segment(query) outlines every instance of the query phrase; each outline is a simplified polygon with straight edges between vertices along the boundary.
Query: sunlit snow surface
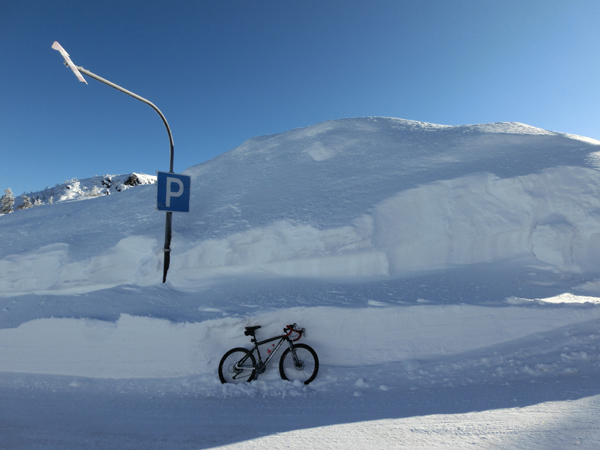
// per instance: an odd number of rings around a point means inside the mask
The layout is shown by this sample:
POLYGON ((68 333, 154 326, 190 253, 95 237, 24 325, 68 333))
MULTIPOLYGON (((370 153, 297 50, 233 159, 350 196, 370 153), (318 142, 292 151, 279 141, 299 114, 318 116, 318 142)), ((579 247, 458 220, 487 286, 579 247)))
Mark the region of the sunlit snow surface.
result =
POLYGON ((155 210, 156 186, 138 186, 113 195, 47 204, 0 217, 0 399, 0 448, 212 448, 282 448, 302 446, 314 448, 465 448, 562 448, 572 445, 599 447, 600 343, 600 178, 597 141, 514 123, 448 126, 386 118, 362 118, 333 121, 247 141, 233 150, 184 172, 192 177, 191 213, 174 215, 172 262, 167 284, 161 284, 164 214, 155 210), (322 362, 318 378, 308 387, 280 381, 276 364, 257 382, 241 386, 220 385, 215 371, 222 354, 231 347, 248 345, 243 326, 262 324, 259 337, 277 334, 290 321, 307 328, 306 342, 315 348, 322 362))

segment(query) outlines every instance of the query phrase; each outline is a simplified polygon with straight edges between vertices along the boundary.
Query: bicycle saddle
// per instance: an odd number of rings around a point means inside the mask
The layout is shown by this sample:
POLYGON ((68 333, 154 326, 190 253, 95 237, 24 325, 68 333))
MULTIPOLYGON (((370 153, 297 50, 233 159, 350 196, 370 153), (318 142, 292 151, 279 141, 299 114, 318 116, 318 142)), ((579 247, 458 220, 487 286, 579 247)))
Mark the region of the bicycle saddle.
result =
POLYGON ((245 327, 246 331, 243 333, 247 336, 249 336, 254 335, 255 331, 260 328, 262 327, 260 326, 253 326, 251 327, 245 327))

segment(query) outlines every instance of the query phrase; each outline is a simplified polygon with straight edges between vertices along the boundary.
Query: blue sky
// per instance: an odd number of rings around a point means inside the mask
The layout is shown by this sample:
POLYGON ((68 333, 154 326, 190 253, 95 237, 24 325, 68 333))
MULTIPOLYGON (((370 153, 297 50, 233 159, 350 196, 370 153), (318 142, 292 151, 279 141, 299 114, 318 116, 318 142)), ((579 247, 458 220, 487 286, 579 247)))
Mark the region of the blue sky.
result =
POLYGON ((600 2, 581 0, 473 0, 389 1, 321 0, 101 1, 3 0, 0 4, 0 190, 11 188, 16 195, 52 186, 74 177, 169 170, 168 136, 157 114, 149 107, 88 77, 89 86, 79 82, 51 46, 56 39, 70 54, 73 62, 156 103, 170 123, 175 143, 175 173, 234 148, 250 137, 282 132, 332 119, 367 116, 384 116, 451 125, 511 121, 600 139, 600 2))

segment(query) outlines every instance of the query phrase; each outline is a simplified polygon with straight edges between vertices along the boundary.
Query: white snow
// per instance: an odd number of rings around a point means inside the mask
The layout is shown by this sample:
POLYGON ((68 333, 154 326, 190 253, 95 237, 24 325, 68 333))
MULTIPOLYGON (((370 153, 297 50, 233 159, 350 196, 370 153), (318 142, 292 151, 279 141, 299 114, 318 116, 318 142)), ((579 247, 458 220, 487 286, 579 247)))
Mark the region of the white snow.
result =
POLYGON ((192 177, 191 213, 174 215, 171 267, 166 285, 161 283, 165 215, 155 210, 155 179, 138 175, 141 186, 125 190, 123 177, 111 176, 111 185, 120 195, 86 195, 107 177, 66 183, 51 203, 0 217, 0 399, 0 448, 286 448, 300 446, 311 448, 562 448, 573 445, 596 449, 600 443, 600 331, 600 177, 597 163, 600 141, 513 123, 449 126, 377 117, 332 121, 275 135, 252 138, 234 150, 184 171, 192 177), (229 348, 250 345, 243 327, 260 324, 259 338, 274 335, 292 321, 307 329, 306 342, 317 350, 321 364, 318 378, 307 387, 280 380, 276 362, 258 381, 242 385, 220 385, 216 372, 219 359, 229 348))
POLYGON ((566 310, 544 310, 464 305, 385 307, 364 309, 358 315, 355 309, 324 307, 282 309, 254 315, 249 318, 223 318, 194 323, 174 323, 166 320, 122 314, 115 323, 91 319, 49 318, 30 321, 16 328, 0 330, 0 342, 6 344, 0 349, 3 371, 108 378, 156 378, 213 374, 221 356, 230 348, 238 346, 245 327, 257 322, 263 325, 260 334, 265 336, 281 334, 282 323, 297 321, 310 325, 309 337, 327 367, 374 366, 401 361, 421 360, 459 354, 523 338, 536 333, 549 332, 557 328, 592 320, 600 320, 600 309, 566 310))
MULTIPOLYGON (((141 173, 131 173, 131 174, 95 176, 93 177, 79 180, 75 178, 68 180, 51 188, 49 187, 40 191, 30 192, 22 194, 30 198, 32 201, 39 200, 40 204, 45 204, 57 202, 80 200, 84 200, 104 195, 108 195, 120 192, 135 186, 151 184, 155 184, 158 177, 141 173)), ((15 199, 14 209, 23 202, 22 195, 15 199)))
POLYGON ((596 396, 572 402, 557 402, 520 408, 510 408, 481 412, 471 412, 466 414, 421 416, 399 419, 388 419, 349 424, 333 425, 303 430, 295 430, 214 448, 231 450, 262 449, 266 448, 275 450, 291 448, 290 443, 302 448, 341 449, 363 448, 367 449, 428 448, 503 448, 507 449, 556 448, 566 448, 573 446, 584 448, 593 448, 590 438, 590 429, 594 421, 593 416, 600 413, 600 398, 596 396))

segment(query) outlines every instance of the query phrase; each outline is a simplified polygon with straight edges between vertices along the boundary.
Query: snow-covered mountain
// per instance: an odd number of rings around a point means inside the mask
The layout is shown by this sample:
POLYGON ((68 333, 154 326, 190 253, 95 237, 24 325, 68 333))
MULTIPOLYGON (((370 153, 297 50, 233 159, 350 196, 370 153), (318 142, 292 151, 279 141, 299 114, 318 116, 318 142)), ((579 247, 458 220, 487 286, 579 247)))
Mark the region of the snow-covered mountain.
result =
MULTIPOLYGON (((192 292, 217 277, 259 272, 266 276, 312 278, 402 278, 412 273, 519 260, 519 264, 543 267, 550 273, 577 274, 597 273, 600 250, 596 211, 600 210, 600 186, 597 167, 599 142, 513 123, 450 127, 388 118, 366 118, 333 121, 285 133, 252 139, 231 151, 186 171, 192 178, 191 213, 175 215, 171 274, 169 280, 174 288, 192 292)), ((56 210, 42 209, 2 218, 0 234, 19 229, 18 235, 0 244, 0 255, 10 258, 11 270, 0 277, 3 294, 86 292, 125 284, 143 286, 159 285, 163 235, 163 215, 155 211, 155 188, 140 188, 115 198, 98 199, 88 204, 65 205, 56 210), (49 273, 44 267, 51 260, 56 269, 49 273), (44 227, 43 235, 38 230, 41 222, 56 224, 44 227), (77 221, 64 221, 63 216, 77 217, 77 221), (21 270, 29 274, 24 284, 21 270), (40 263, 39 271, 29 270, 40 263)), ((98 177, 85 189, 75 183, 62 189, 61 199, 107 181, 98 177)), ((112 186, 117 189, 126 182, 114 178, 112 186)))
MULTIPOLYGON (((372 117, 330 121, 284 133, 250 139, 237 148, 185 171, 192 179, 190 213, 174 213, 171 264, 166 285, 162 284, 164 213, 156 211, 156 186, 144 186, 79 202, 60 201, 0 217, 0 390, 27 389, 3 372, 39 374, 53 390, 91 399, 96 392, 158 393, 174 401, 182 395, 207 400, 207 417, 237 407, 244 398, 244 416, 262 403, 276 411, 281 397, 296 397, 318 409, 296 418, 299 427, 429 414, 528 406, 551 400, 575 400, 599 394, 600 352, 598 345, 600 271, 600 141, 544 130, 517 123, 447 126, 389 118, 372 117), (262 337, 281 332, 281 326, 294 321, 308 329, 308 341, 318 352, 322 368, 310 388, 278 383, 277 369, 267 371, 260 382, 244 386, 221 386, 216 376, 217 363, 226 349, 244 344, 243 326, 262 325, 262 337), (124 381, 101 384, 98 379, 167 379, 128 384, 124 381), (557 398, 557 382, 570 388, 557 398), (93 387, 78 393, 83 379, 93 387)), ((268 433, 291 430, 297 425, 267 425, 268 433)), ((66 191, 88 193, 99 180, 66 191)), ((133 416, 145 413, 147 404, 140 400, 133 416)), ((113 177, 111 187, 126 183, 113 177)), ((241 433, 232 440, 254 437, 241 433)), ((600 432, 591 442, 600 444, 600 432)))
POLYGON ((183 266, 173 278, 173 283, 193 283, 204 274, 225 271, 260 270, 281 275, 314 277, 403 276, 413 271, 432 270, 525 257, 558 271, 578 272, 596 269, 600 248, 596 248, 597 221, 594 212, 599 205, 597 160, 599 142, 513 123, 452 127, 385 118, 368 118, 333 121, 273 136, 251 139, 238 148, 187 171, 193 178, 194 213, 178 219, 185 250, 179 246, 183 266))
POLYGON ((87 199, 104 195, 108 195, 123 191, 129 188, 141 185, 156 184, 156 176, 139 173, 132 173, 130 174, 112 175, 96 176, 79 180, 75 178, 66 181, 51 188, 49 187, 39 191, 25 193, 15 198, 14 208, 16 208, 23 203, 23 196, 27 196, 31 202, 38 206, 43 204, 66 201, 81 200, 87 199))

